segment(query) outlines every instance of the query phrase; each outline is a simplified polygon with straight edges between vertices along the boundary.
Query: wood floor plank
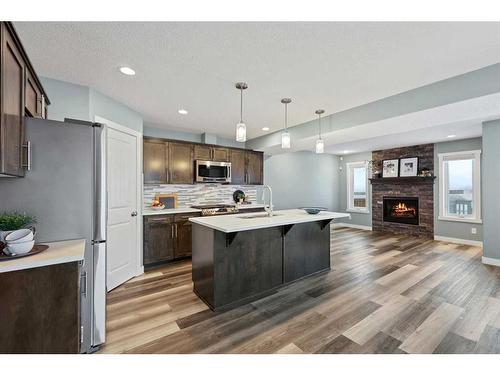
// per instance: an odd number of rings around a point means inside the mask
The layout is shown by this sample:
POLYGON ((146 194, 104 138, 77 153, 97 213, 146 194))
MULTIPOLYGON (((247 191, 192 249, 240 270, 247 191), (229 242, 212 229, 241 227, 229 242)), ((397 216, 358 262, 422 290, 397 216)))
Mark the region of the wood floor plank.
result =
POLYGON ((401 347, 411 352, 442 353, 499 353, 500 312, 495 312, 500 296, 500 269, 481 264, 481 248, 439 242, 415 237, 406 237, 349 228, 332 229, 331 242, 331 271, 290 284, 255 302, 225 312, 212 312, 192 291, 191 261, 177 262, 153 269, 110 292, 107 299, 107 341, 102 349, 103 353, 313 353, 406 353, 401 347))
POLYGON ((381 307, 364 319, 343 333, 346 337, 360 345, 363 345, 389 324, 393 319, 410 305, 411 301, 409 298, 400 295, 396 295, 387 301, 385 305, 381 307))
POLYGON ((442 303, 415 331, 412 335, 411 335, 401 344, 400 348, 406 352, 412 354, 419 354, 432 353, 448 333, 450 329, 463 312, 462 308, 446 303, 442 303))

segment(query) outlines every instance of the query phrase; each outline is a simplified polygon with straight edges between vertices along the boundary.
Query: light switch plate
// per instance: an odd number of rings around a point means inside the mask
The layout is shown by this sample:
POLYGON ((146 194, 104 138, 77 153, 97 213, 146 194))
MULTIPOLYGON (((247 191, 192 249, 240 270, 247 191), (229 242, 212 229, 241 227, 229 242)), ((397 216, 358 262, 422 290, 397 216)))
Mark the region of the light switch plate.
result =
POLYGON ((472 229, 471 227, 471 234, 477 234, 477 228, 473 227, 472 229))

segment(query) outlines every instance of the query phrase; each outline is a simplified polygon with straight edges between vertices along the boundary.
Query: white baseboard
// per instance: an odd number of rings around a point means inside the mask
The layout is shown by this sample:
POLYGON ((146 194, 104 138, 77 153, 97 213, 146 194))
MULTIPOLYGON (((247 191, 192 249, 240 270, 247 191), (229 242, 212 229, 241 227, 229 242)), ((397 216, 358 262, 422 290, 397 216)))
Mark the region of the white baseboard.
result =
POLYGON ((447 242, 451 243, 468 245, 473 246, 483 247, 483 243, 482 241, 478 241, 463 239, 450 237, 440 236, 435 235, 433 240, 447 242))
POLYGON ((482 263, 484 264, 496 266, 500 267, 500 259, 491 258, 485 257, 483 255, 482 259, 482 263))
POLYGON ((345 227, 353 228, 358 229, 372 231, 372 227, 370 226, 359 225, 355 224, 345 223, 334 223, 333 226, 334 228, 345 227))

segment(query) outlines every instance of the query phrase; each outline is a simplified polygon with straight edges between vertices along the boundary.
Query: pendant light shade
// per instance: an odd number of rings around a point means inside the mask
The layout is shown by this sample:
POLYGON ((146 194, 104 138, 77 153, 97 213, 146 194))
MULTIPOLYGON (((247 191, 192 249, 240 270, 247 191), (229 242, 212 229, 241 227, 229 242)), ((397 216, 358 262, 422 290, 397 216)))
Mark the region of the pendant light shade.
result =
POLYGON ((242 82, 238 82, 235 86, 239 91, 240 89, 240 120, 238 124, 236 126, 236 141, 239 142, 246 142, 246 126, 244 122, 242 117, 243 111, 243 90, 247 89, 248 87, 246 83, 242 82))
POLYGON ((318 154, 324 153, 324 142, 321 136, 321 115, 325 112, 323 111, 325 110, 319 109, 314 112, 318 115, 319 131, 319 137, 316 142, 315 152, 318 154))
POLYGON ((316 142, 315 152, 318 154, 320 154, 324 153, 324 141, 322 139, 318 139, 316 142))
POLYGON ((284 129, 281 136, 281 145, 282 149, 289 149, 291 146, 291 139, 290 134, 287 129, 287 108, 288 104, 292 101, 290 98, 283 98, 281 101, 282 105, 283 103, 285 107, 284 125, 284 129))

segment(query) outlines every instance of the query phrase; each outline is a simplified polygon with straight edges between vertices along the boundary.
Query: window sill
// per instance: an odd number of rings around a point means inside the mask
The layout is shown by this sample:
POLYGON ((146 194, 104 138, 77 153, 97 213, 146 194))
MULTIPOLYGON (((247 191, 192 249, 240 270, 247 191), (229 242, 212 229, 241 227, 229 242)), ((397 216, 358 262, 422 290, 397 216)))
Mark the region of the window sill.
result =
POLYGON ((465 223, 482 224, 482 219, 467 218, 453 217, 446 217, 440 216, 439 215, 438 220, 444 221, 461 222, 465 223))
POLYGON ((365 214, 370 214, 370 211, 368 210, 360 210, 349 208, 345 210, 347 211, 346 212, 354 213, 365 214))

